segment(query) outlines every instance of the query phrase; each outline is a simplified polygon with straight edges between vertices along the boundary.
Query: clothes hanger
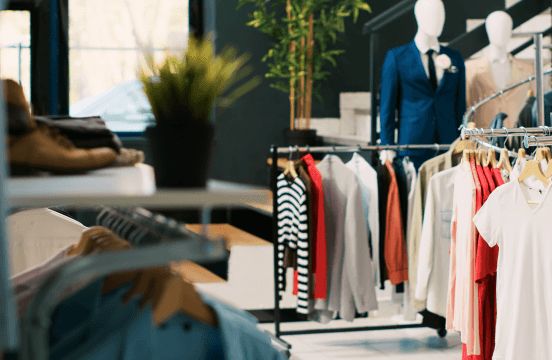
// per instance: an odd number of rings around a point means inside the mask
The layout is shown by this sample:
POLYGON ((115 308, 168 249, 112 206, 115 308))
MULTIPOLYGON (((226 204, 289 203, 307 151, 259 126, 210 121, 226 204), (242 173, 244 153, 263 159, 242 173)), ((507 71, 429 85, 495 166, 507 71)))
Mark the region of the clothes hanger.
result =
POLYGON ((486 161, 486 166, 490 166, 492 168, 497 168, 497 160, 495 154, 495 150, 490 148, 489 148, 487 152, 487 157, 485 163, 486 161))
POLYGON ((289 150, 289 156, 286 170, 284 172, 284 176, 287 176, 289 173, 294 179, 298 177, 298 175, 295 170, 295 165, 292 159, 293 151, 293 149, 290 145, 289 150))
POLYGON ((142 308, 149 303, 152 302, 153 317, 154 323, 159 326, 178 312, 182 312, 195 319, 216 327, 218 325, 215 313, 209 306, 204 303, 192 284, 186 281, 180 276, 172 272, 169 267, 158 267, 144 270, 139 272, 131 289, 123 296, 123 304, 136 295, 142 296, 139 305, 142 308))
MULTIPOLYGON (((541 166, 540 161, 536 160, 527 161, 523 170, 518 179, 520 183, 529 177, 533 176, 543 183, 547 187, 550 183, 543 172, 541 166)), ((538 141, 537 139, 537 147, 538 145, 538 141)), ((532 203, 531 201, 527 203, 532 203)))
POLYGON ((67 255, 69 256, 76 255, 89 255, 96 251, 102 252, 109 251, 125 250, 132 247, 128 242, 120 238, 108 229, 99 226, 95 226, 84 232, 83 233, 81 239, 77 245, 70 249, 67 255))
MULTIPOLYGON (((508 173, 509 175, 513 169, 510 162, 508 150, 505 146, 501 151, 500 158, 498 162, 497 167, 500 169, 505 169, 508 173)), ((507 138, 509 139, 509 133, 506 127, 501 128, 505 130, 507 138)))

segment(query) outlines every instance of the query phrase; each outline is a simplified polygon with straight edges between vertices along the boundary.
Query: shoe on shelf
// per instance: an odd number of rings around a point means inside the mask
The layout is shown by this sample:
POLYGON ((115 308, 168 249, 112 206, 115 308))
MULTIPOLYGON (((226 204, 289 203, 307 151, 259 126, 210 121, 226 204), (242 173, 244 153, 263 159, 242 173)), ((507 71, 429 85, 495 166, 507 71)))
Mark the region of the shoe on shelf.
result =
POLYGON ((90 149, 78 149, 55 129, 43 124, 37 125, 31 114, 30 108, 21 85, 10 79, 3 80, 4 92, 4 99, 7 105, 9 129, 8 143, 9 161, 13 174, 27 174, 33 170, 45 171, 57 173, 76 173, 103 168, 112 164, 117 159, 117 154, 113 149, 106 147, 90 149))
POLYGON ((20 136, 10 135, 8 142, 9 162, 12 169, 12 173, 24 173, 28 170, 35 170, 46 171, 56 173, 76 173, 99 169, 109 166, 116 160, 117 156, 116 152, 112 149, 107 147, 90 149, 80 149, 76 147, 56 130, 51 128, 46 125, 39 125, 33 130, 20 136))
POLYGON ((30 107, 25 97, 23 89, 21 85, 13 80, 9 79, 2 80, 4 88, 4 93, 3 93, 6 104, 6 108, 8 120, 8 131, 10 134, 17 135, 23 134, 36 128, 36 123, 31 114, 30 107))

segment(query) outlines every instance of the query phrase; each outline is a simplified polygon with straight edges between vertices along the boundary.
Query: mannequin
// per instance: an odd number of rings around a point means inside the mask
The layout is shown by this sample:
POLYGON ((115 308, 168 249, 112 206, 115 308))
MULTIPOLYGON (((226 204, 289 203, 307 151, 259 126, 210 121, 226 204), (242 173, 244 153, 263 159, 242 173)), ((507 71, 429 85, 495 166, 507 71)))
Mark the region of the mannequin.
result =
POLYGON ((507 87, 511 80, 511 64, 506 47, 511 37, 513 26, 513 21, 508 13, 501 11, 495 11, 488 16, 485 24, 490 44, 487 52, 493 76, 496 84, 499 89, 503 89, 507 87))
MULTIPOLYGON (((495 11, 488 16, 485 24, 490 44, 484 56, 479 59, 470 60, 466 62, 467 100, 467 105, 471 106, 489 95, 527 78, 535 73, 534 64, 521 60, 515 59, 507 50, 507 45, 512 36, 513 22, 509 14, 503 11, 495 11)), ((492 119, 499 113, 503 113, 509 116, 504 121, 504 126, 512 128, 527 100, 527 94, 531 89, 534 93, 534 81, 508 92, 492 100, 480 108, 471 119, 477 128, 488 128, 491 124, 492 119)))
MULTIPOLYGON (((381 99, 381 110, 380 114, 381 128, 380 136, 382 145, 395 144, 395 127, 399 126, 399 144, 415 144, 452 143, 458 136, 458 127, 465 109, 465 75, 463 59, 458 52, 439 44, 438 39, 442 32, 445 20, 445 9, 442 0, 418 0, 414 10, 418 28, 417 32, 412 43, 388 51, 382 70, 381 99), (433 50, 432 58, 435 67, 436 85, 431 84, 428 50, 433 50), (396 109, 399 114, 397 125, 395 123, 396 109), (443 56, 447 65, 443 66, 443 56)), ((400 151, 399 156, 409 156, 417 168, 426 160, 434 155, 435 151, 400 151)), ((381 153, 380 160, 392 159, 396 153, 389 150, 381 153)))

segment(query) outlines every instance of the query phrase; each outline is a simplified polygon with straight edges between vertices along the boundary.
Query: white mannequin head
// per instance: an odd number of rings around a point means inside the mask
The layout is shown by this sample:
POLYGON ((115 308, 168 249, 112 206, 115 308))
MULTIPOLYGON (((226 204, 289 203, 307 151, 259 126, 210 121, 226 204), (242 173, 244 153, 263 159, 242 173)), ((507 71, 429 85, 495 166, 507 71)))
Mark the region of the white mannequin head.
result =
POLYGON ((443 2, 440 0, 418 0, 415 5, 415 9, 414 10, 416 19, 418 26, 418 32, 423 32, 425 35, 436 38, 440 36, 442 32, 445 20, 445 11, 443 2))
POLYGON ((486 20, 486 29, 491 46, 492 45, 496 46, 500 48, 505 48, 512 35, 513 23, 512 19, 509 14, 503 11, 495 11, 488 16, 486 20))

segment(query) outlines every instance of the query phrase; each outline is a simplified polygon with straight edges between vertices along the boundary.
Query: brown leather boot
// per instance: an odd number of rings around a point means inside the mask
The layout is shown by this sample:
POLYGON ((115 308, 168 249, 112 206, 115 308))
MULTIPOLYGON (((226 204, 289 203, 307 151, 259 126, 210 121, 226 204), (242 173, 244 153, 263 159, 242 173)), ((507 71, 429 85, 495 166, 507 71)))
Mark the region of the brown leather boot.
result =
POLYGON ((33 130, 21 136, 9 136, 9 162, 11 166, 17 168, 18 172, 24 169, 31 169, 59 173, 74 173, 103 168, 113 163, 117 159, 117 154, 113 149, 105 147, 85 150, 76 148, 73 144, 55 130, 45 125, 39 125, 33 130))
POLYGON ((69 141, 55 130, 45 125, 37 125, 32 116, 21 85, 12 80, 3 80, 4 92, 4 98, 7 104, 8 117, 10 125, 9 146, 9 162, 12 167, 12 173, 25 173, 29 170, 39 170, 60 173, 72 173, 98 169, 112 164, 117 158, 116 152, 108 147, 86 150, 77 148, 69 141))

